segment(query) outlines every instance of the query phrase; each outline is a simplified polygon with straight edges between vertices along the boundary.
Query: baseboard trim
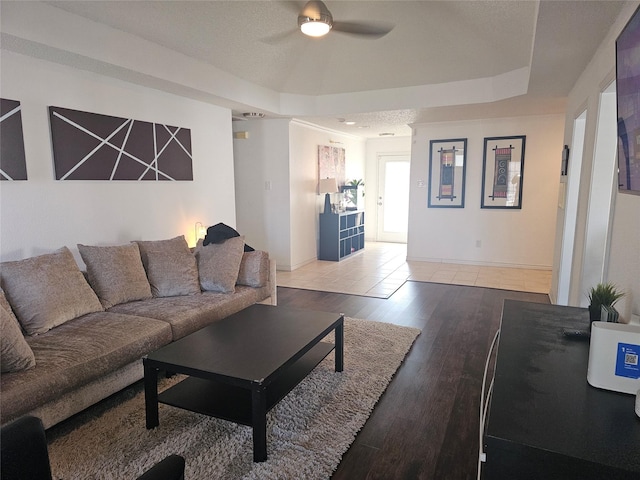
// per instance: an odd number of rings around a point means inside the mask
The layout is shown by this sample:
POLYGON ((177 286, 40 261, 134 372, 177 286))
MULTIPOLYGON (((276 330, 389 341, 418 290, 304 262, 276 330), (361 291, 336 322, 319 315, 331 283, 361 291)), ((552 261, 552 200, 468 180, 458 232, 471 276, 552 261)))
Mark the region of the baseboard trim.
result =
POLYGON ((518 268, 551 271, 553 267, 550 265, 515 264, 498 262, 486 262, 469 260, 436 258, 420 257, 413 257, 407 256, 407 261, 419 262, 442 263, 472 265, 503 268, 518 268))

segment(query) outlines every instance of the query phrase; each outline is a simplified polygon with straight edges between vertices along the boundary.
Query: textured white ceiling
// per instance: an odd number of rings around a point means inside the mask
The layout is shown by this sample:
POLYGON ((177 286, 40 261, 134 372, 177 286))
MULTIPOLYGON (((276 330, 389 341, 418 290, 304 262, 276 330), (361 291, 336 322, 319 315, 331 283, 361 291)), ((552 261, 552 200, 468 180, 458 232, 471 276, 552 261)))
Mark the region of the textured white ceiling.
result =
POLYGON ((524 1, 501 2, 471 1, 432 2, 410 1, 336 1, 327 3, 336 21, 384 22, 397 26, 387 36, 374 40, 333 32, 322 38, 309 38, 296 29, 298 8, 295 2, 255 1, 59 1, 49 3, 65 10, 130 33, 216 66, 239 77, 280 92, 310 95, 321 95, 440 83, 464 79, 488 77, 529 65, 535 24, 536 3, 524 1))
POLYGON ((312 96, 322 102, 322 96, 382 91, 387 97, 397 89, 399 99, 410 88, 489 78, 523 69, 530 69, 526 94, 512 100, 466 106, 447 101, 435 108, 411 107, 399 101, 397 109, 378 108, 373 101, 369 109, 346 107, 341 111, 302 118, 310 122, 363 136, 375 136, 382 132, 409 134, 408 123, 454 118, 483 118, 502 115, 518 108, 518 113, 557 113, 564 109, 563 99, 596 50, 625 2, 615 0, 583 1, 546 0, 541 2, 524 0, 476 1, 325 1, 335 20, 391 24, 396 26, 387 36, 374 40, 333 32, 320 39, 307 38, 296 29, 297 13, 304 3, 272 1, 175 1, 52 1, 48 4, 139 37, 211 65, 251 83, 280 93, 312 96), (358 120, 352 128, 339 121, 343 118, 358 120))

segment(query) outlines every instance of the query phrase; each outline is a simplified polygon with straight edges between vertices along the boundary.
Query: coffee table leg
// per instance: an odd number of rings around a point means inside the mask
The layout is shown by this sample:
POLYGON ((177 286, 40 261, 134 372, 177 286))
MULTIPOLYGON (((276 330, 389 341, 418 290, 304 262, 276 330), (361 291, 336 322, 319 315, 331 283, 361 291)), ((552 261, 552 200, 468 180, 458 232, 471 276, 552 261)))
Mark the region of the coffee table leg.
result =
POLYGON ((149 429, 153 428, 159 425, 158 396, 157 388, 158 384, 157 376, 158 372, 156 368, 150 367, 147 363, 147 359, 143 357, 144 373, 145 403, 146 417, 146 428, 149 429))
POLYGON ((344 316, 342 313, 341 323, 335 328, 335 372, 343 372, 344 354, 344 316))
POLYGON ((254 448, 253 458, 254 462, 262 462, 267 460, 266 427, 266 391, 262 384, 254 384, 252 390, 252 416, 253 438, 253 450, 254 448))

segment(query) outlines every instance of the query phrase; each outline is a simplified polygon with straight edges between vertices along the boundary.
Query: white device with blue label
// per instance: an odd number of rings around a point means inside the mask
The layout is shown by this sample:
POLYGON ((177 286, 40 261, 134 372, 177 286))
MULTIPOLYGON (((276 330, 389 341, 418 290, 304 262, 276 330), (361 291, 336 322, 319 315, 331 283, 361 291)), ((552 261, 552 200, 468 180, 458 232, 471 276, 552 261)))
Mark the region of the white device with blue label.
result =
POLYGON ((596 387, 635 395, 638 390, 638 384, 640 377, 640 326, 616 323, 600 322, 592 322, 587 378, 589 384, 596 387))

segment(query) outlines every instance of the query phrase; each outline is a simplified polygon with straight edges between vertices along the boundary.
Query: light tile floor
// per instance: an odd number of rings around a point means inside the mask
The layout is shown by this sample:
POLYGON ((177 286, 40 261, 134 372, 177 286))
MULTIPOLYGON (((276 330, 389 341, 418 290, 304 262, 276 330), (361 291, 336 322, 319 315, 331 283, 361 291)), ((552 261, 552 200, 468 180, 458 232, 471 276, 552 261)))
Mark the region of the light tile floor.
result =
POLYGON ((540 293, 550 293, 551 270, 544 270, 501 267, 492 267, 464 264, 406 261, 406 244, 367 242, 364 251, 341 262, 315 261, 291 272, 277 271, 277 286, 386 298, 390 297, 406 280, 475 286, 540 293))

